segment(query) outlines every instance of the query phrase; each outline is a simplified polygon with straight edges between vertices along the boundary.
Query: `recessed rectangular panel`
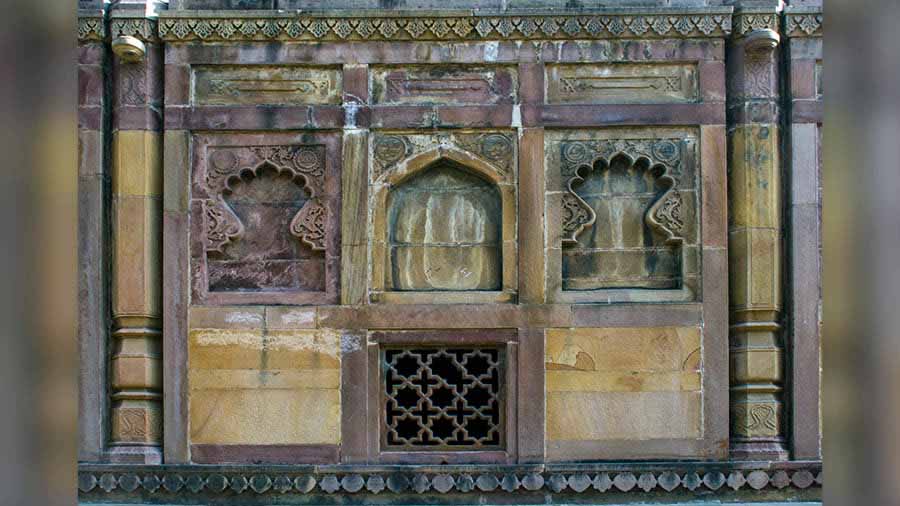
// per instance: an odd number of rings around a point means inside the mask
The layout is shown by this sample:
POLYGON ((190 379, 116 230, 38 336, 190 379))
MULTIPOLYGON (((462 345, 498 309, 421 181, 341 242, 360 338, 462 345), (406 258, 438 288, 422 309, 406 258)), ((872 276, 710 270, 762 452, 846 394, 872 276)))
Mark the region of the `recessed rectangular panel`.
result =
POLYGON ((516 74, 511 68, 500 67, 435 65, 425 66, 384 67, 372 69, 372 83, 373 101, 377 104, 438 104, 442 105, 511 103, 515 100, 517 87, 516 74))
POLYGON ((698 83, 696 66, 691 64, 599 64, 595 65, 555 65, 547 67, 547 102, 559 104, 588 103, 647 103, 692 102, 698 99, 698 83))
POLYGON ((342 74, 339 68, 287 66, 201 66, 195 69, 192 90, 193 103, 200 105, 248 105, 271 104, 297 105, 304 104, 337 104, 341 103, 342 74))

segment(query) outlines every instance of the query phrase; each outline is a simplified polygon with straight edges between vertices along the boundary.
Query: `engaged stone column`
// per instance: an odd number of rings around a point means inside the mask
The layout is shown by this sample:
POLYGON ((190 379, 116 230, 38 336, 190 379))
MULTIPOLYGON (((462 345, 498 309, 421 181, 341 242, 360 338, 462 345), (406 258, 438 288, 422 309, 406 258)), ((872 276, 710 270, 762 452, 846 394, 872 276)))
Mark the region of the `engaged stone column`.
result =
POLYGON ((734 38, 729 47, 727 58, 729 88, 728 92, 729 180, 729 246, 731 393, 731 454, 733 458, 756 460, 787 459, 784 428, 782 310, 782 227, 778 112, 778 16, 774 9, 768 12, 740 11, 735 15, 734 38))
POLYGON ((161 142, 162 52, 154 37, 155 23, 144 17, 144 10, 123 6, 111 12, 110 31, 114 55, 113 72, 114 90, 112 164, 112 315, 110 449, 110 459, 117 462, 160 463, 162 436, 162 336, 161 327, 162 159, 161 142))

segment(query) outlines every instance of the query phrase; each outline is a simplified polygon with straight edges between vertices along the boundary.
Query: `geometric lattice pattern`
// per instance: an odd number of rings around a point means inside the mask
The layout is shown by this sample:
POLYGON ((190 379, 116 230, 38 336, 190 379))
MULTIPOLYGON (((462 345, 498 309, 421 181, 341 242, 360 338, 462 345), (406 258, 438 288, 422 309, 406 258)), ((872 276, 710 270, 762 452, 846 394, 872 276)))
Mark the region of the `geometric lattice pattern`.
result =
POLYGON ((500 449, 503 444, 503 402, 504 354, 500 348, 475 347, 405 347, 383 349, 384 393, 384 433, 382 439, 386 450, 431 451, 500 449))

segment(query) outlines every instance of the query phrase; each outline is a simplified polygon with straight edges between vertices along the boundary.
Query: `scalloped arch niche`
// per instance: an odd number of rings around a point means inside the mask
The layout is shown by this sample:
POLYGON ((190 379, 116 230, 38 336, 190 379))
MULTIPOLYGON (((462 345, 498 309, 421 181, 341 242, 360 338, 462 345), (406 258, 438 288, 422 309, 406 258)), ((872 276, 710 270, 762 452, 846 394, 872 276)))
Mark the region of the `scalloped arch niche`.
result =
POLYGON ((562 260, 563 288, 567 290, 582 290, 628 288, 657 289, 679 289, 682 282, 681 254, 679 241, 670 241, 665 231, 648 219, 648 214, 654 206, 672 186, 671 180, 661 177, 665 169, 661 166, 652 166, 645 157, 634 161, 624 155, 617 155, 608 162, 598 159, 591 167, 585 166, 578 171, 585 179, 572 184, 572 191, 593 210, 596 219, 577 236, 577 242, 564 247, 562 260))
POLYGON ((243 291, 324 290, 324 254, 320 251, 316 251, 291 232, 291 224, 310 197, 303 178, 266 162, 254 171, 241 171, 239 180, 233 182, 222 194, 223 200, 242 225, 242 234, 223 246, 222 252, 211 252, 209 260, 210 291, 243 291))

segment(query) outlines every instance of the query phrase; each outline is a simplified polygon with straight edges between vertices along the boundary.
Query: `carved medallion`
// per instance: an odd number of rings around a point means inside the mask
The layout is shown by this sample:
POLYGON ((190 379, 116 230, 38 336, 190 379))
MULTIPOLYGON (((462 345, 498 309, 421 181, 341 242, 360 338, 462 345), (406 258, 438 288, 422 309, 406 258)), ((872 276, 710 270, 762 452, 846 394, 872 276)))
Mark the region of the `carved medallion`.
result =
POLYGON ((406 156, 407 152, 407 146, 403 138, 398 136, 379 137, 375 142, 374 147, 374 157, 382 166, 386 167, 398 162, 406 156))

